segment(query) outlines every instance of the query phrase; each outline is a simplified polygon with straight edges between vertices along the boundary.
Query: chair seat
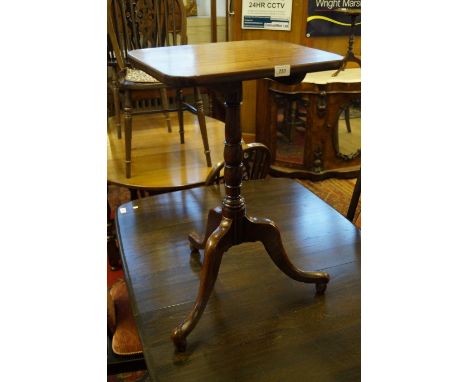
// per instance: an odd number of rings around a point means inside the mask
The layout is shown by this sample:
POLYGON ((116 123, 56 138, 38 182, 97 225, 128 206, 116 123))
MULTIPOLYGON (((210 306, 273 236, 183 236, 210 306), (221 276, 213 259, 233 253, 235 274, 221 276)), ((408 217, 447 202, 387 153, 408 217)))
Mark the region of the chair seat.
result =
POLYGON ((109 292, 114 303, 116 319, 115 330, 112 339, 112 349, 115 354, 123 356, 129 356, 143 353, 142 346, 138 334, 135 321, 131 309, 129 301, 128 292, 125 281, 119 278, 112 286, 109 292))
POLYGON ((160 81, 159 81, 142 70, 136 69, 127 68, 126 71, 125 81, 127 81, 137 83, 160 83, 160 81))

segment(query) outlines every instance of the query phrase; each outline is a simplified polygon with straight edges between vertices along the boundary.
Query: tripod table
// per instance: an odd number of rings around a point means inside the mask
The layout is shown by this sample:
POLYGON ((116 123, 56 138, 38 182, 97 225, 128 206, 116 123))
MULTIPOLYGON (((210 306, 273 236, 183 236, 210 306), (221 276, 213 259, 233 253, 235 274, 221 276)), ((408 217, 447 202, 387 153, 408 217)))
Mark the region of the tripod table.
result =
POLYGON ((295 267, 289 260, 282 243, 280 233, 274 222, 269 219, 248 216, 246 212, 246 203, 241 194, 242 160, 240 113, 240 106, 242 99, 242 81, 264 78, 271 78, 284 83, 293 84, 301 82, 308 72, 339 69, 343 57, 335 54, 283 41, 257 40, 250 40, 194 45, 187 45, 136 50, 129 52, 129 58, 134 66, 145 71, 167 85, 180 88, 199 86, 206 87, 218 92, 224 97, 226 110, 224 159, 225 163, 225 195, 222 202, 222 206, 210 209, 204 237, 200 238, 193 233, 189 238, 191 250, 204 249, 204 259, 200 277, 200 285, 195 303, 187 318, 172 331, 172 339, 177 350, 183 352, 186 348, 186 338, 195 327, 203 313, 216 280, 223 255, 230 247, 247 242, 261 241, 270 257, 279 269, 294 280, 316 284, 317 293, 324 293, 330 276, 324 272, 306 272, 295 267))

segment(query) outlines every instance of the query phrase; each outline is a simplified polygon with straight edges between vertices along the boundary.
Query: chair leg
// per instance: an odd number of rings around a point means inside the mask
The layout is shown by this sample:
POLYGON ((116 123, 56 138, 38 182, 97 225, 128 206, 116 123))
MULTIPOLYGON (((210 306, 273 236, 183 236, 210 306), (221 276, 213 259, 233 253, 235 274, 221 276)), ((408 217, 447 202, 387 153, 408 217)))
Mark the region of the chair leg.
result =
POLYGON ((118 82, 116 75, 113 75, 112 86, 113 97, 115 114, 114 118, 117 131, 117 136, 120 140, 122 135, 121 130, 120 109, 120 100, 118 82))
POLYGON ((349 106, 347 106, 344 111, 345 115, 345 120, 348 134, 349 133, 351 133, 350 116, 350 110, 349 106))
POLYGON ((199 124, 204 148, 205 155, 206 157, 207 167, 211 167, 212 165, 210 151, 208 138, 206 124, 206 120, 204 112, 203 103, 201 95, 199 88, 195 87, 194 90, 196 106, 198 119, 199 124))
POLYGON ((353 191, 353 192, 348 210, 346 217, 348 220, 352 222, 355 216, 356 209, 357 207, 361 192, 361 175, 360 171, 353 191))
POLYGON ((171 133, 172 129, 170 115, 168 111, 169 109, 169 105, 166 88, 161 88, 160 91, 161 98, 162 104, 163 109, 166 120, 168 132, 171 133))
POLYGON ((214 97, 212 92, 209 92, 208 95, 208 102, 207 115, 211 117, 213 116, 213 97, 214 97))
POLYGON ((176 92, 176 100, 178 111, 179 129, 180 139, 180 143, 184 145, 184 126, 183 115, 182 94, 182 89, 177 89, 176 92))
POLYGON ((124 115, 125 137, 125 164, 126 178, 131 178, 131 154, 132 132, 132 106, 130 94, 130 90, 126 90, 124 100, 124 115))

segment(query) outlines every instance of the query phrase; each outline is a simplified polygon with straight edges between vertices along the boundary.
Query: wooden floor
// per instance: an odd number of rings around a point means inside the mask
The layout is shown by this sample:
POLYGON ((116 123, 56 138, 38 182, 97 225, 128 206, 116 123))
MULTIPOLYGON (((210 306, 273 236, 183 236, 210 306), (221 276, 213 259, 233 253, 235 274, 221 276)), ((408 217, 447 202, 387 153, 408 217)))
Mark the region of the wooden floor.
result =
MULTIPOLYGON (((134 117, 132 149, 132 176, 129 180, 125 177, 124 150, 124 138, 118 140, 113 117, 109 118, 107 148, 107 176, 109 182, 125 186, 158 189, 176 189, 203 183, 211 168, 207 167, 200 130, 196 116, 184 111, 185 144, 180 144, 178 120, 176 113, 171 113, 172 125, 172 133, 168 133, 165 120, 163 114, 142 115, 134 117)), ((213 165, 223 160, 224 138, 224 123, 206 116, 208 136, 213 165)))

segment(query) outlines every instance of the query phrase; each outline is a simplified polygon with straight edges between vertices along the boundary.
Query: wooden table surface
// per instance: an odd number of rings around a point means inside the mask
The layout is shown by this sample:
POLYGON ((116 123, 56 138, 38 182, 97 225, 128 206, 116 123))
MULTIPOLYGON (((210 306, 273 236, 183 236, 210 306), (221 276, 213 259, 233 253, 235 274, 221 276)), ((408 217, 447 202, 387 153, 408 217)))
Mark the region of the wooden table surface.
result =
POLYGON ((200 264, 190 254, 187 236, 190 231, 203 232, 208 209, 218 205, 224 193, 223 187, 215 186, 198 188, 155 196, 124 204, 116 219, 124 270, 149 372, 153 381, 360 381, 360 231, 346 219, 298 183, 288 178, 243 182, 243 194, 247 201, 249 215, 272 218, 279 225, 284 246, 292 262, 303 270, 325 270, 331 277, 326 294, 315 296, 315 286, 294 281, 277 269, 260 243, 245 243, 231 248, 224 255, 217 281, 203 316, 192 333, 185 353, 176 353, 170 335, 175 325, 182 321, 193 304, 198 289, 200 264))
POLYGON ((129 52, 129 59, 133 64, 166 84, 177 87, 201 86, 271 77, 275 77, 275 66, 290 65, 291 74, 304 73, 325 70, 337 69, 341 64, 342 56, 332 53, 283 41, 267 40, 250 40, 246 41, 236 41, 142 49, 129 52))
MULTIPOLYGON (((181 145, 178 133, 175 128, 171 134, 167 132, 165 117, 163 113, 139 115, 133 117, 132 160, 133 176, 127 179, 125 169, 125 145, 124 139, 118 139, 114 121, 114 117, 110 118, 107 140, 107 182, 135 189, 142 188, 146 190, 161 191, 172 191, 203 184, 212 168, 207 167, 201 135, 197 117, 191 113, 183 112, 185 136, 185 143, 181 145)), ((224 123, 206 116, 206 124, 213 165, 223 160, 224 136, 224 123)), ((177 113, 171 113, 171 119, 173 126, 178 126, 177 113)))

